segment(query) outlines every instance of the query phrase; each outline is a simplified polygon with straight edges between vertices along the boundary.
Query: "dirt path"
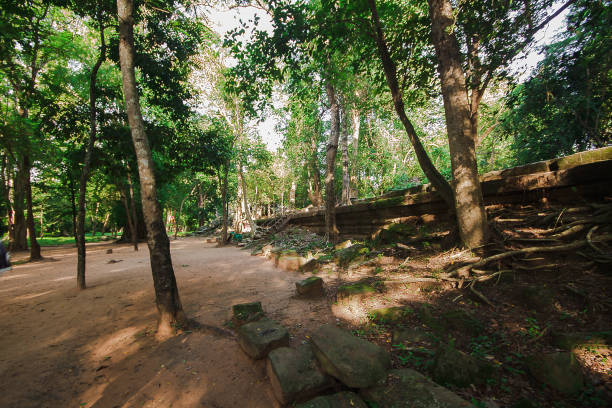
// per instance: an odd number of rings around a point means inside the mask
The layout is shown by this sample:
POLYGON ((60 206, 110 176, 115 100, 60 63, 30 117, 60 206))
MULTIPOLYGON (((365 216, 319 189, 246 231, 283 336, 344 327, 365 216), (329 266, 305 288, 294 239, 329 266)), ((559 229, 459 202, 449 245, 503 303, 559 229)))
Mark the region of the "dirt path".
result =
POLYGON ((63 247, 44 250, 45 261, 17 266, 0 278, 0 407, 39 407, 276 407, 265 373, 265 361, 254 362, 243 354, 230 331, 223 327, 233 304, 261 299, 267 314, 289 328, 293 344, 300 343, 311 330, 333 319, 326 301, 301 300, 294 297, 294 282, 301 278, 300 274, 276 269, 271 262, 232 247, 218 248, 199 239, 189 238, 172 242, 172 256, 183 306, 189 317, 194 319, 203 326, 159 344, 152 334, 156 320, 148 251, 145 245, 136 253, 130 246, 105 243, 88 245, 87 291, 76 291, 76 249, 63 247), (113 248, 113 254, 105 254, 108 248, 113 248))

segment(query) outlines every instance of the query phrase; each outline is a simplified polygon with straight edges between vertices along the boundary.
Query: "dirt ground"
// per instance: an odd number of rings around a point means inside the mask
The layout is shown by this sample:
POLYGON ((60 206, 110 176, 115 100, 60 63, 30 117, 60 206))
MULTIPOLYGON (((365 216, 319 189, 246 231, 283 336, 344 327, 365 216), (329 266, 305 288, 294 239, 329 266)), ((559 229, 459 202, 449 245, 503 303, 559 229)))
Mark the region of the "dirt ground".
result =
POLYGON ((197 238, 174 240, 171 245, 174 268, 184 309, 201 326, 161 343, 155 341, 156 313, 148 250, 144 244, 137 253, 128 245, 101 243, 87 245, 87 291, 76 290, 76 247, 43 248, 44 261, 19 265, 0 277, 0 406, 20 408, 37 407, 248 407, 275 407, 276 402, 265 374, 265 360, 254 362, 241 351, 231 331, 224 327, 233 304, 260 300, 269 316, 285 325, 292 335, 292 344, 299 344, 311 330, 335 319, 326 300, 302 300, 294 297, 294 284, 303 275, 275 268, 272 262, 232 247, 218 248, 197 238), (113 254, 105 253, 112 247, 113 254))

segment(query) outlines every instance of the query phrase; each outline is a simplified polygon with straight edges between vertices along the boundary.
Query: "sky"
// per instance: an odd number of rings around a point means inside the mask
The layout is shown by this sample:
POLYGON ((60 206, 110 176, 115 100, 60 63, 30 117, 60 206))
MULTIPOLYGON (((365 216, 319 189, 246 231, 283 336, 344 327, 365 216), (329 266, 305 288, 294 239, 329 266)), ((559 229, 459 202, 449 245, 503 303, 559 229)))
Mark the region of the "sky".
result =
MULTIPOLYGON (((522 80, 527 79, 538 63, 543 59, 543 55, 538 52, 542 46, 555 42, 565 28, 564 22, 567 15, 568 9, 566 9, 537 34, 533 45, 523 54, 518 57, 512 65, 512 71, 522 80)), ((256 15, 260 18, 259 29, 271 30, 270 19, 263 10, 252 7, 236 7, 238 8, 212 10, 209 14, 210 22, 213 29, 223 37, 228 31, 241 26, 240 21, 248 21, 256 15)), ((281 144, 282 135, 275 130, 278 119, 271 115, 257 125, 257 131, 267 146, 268 150, 275 152, 281 144)), ((554 11, 562 4, 557 1, 553 6, 554 11)))

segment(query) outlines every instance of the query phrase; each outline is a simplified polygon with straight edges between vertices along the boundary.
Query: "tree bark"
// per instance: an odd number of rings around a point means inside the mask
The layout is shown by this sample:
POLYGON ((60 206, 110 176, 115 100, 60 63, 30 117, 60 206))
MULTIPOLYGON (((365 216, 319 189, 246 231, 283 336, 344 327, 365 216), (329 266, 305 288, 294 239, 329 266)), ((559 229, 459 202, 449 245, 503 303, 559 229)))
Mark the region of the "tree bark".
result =
POLYGON ((129 201, 130 211, 131 213, 129 219, 131 219, 131 223, 130 227, 132 234, 132 243, 135 251, 138 251, 138 242, 139 238, 138 229, 138 221, 135 202, 134 197, 134 191, 133 184, 131 178, 131 170, 128 164, 127 169, 127 178, 128 184, 127 197, 129 201))
POLYGON ((27 238, 27 229, 25 213, 25 206, 26 184, 25 171, 23 163, 19 163, 14 179, 13 186, 13 207, 12 211, 13 215, 12 230, 12 235, 8 235, 12 238, 9 242, 9 249, 12 251, 24 251, 28 249, 27 238))
POLYGON ((229 159, 224 164, 223 169, 224 173, 223 174, 222 186, 221 190, 222 196, 222 204, 223 208, 222 213, 222 231, 221 236, 222 244, 226 244, 228 239, 228 218, 229 220, 227 199, 228 191, 229 167, 229 159))
POLYGON ((470 114, 470 108, 464 72, 461 63, 459 45, 452 28, 455 23, 452 6, 449 0, 428 0, 432 31, 432 39, 436 52, 444 105, 451 160, 455 206, 460 235, 464 244, 471 248, 482 245, 487 239, 487 222, 478 173, 475 151, 475 138, 473 134, 474 119, 470 114))
POLYGON ((336 201, 335 192, 335 177, 334 173, 335 167, 335 161, 337 152, 340 129, 339 128, 339 107, 334 87, 328 80, 326 83, 326 91, 330 105, 331 125, 329 141, 327 145, 326 160, 325 191, 326 191, 325 203, 326 239, 331 242, 336 242, 339 232, 336 225, 335 212, 336 201))
POLYGON ((242 198, 244 209, 245 214, 250 226, 251 230, 251 234, 255 234, 257 230, 257 227, 253 219, 249 206, 247 197, 247 193, 246 182, 244 176, 242 166, 242 164, 239 160, 238 165, 238 174, 242 192, 242 198))
POLYGON ((397 69, 395 64, 391 57, 382 29, 378 15, 375 0, 368 0, 370 7, 375 30, 376 42, 388 85, 392 95, 392 98, 395 109, 405 129, 415 151, 419 164, 429 181, 451 210, 454 206, 454 200, 452 188, 435 167, 431 161, 420 140, 412 124, 406 115, 405 108, 401 92, 397 78, 397 69))
POLYGON ((26 220, 29 238, 30 238, 30 261, 42 259, 40 247, 37 241, 34 219, 32 200, 32 194, 30 176, 30 167, 31 169, 29 155, 25 155, 23 160, 24 162, 24 167, 27 171, 25 175, 26 202, 27 212, 27 220, 26 220))
POLYGON ((293 210, 296 208, 296 188, 297 188, 295 180, 292 180, 291 185, 289 197, 290 208, 293 210))
POLYGON ((151 266, 156 298, 156 303, 159 314, 158 330, 157 334, 160 339, 172 335, 174 325, 187 325, 187 319, 182 307, 177 286, 172 264, 169 240, 163 224, 162 213, 157 197, 152 155, 145 129, 139 103, 139 97, 137 91, 134 65, 135 55, 133 29, 134 22, 133 18, 134 6, 132 0, 117 0, 120 39, 119 46, 119 52, 125 103, 135 151, 137 158, 141 189, 141 199, 146 227, 151 266))
POLYGON ((313 137, 311 139, 311 168, 312 174, 312 195, 311 200, 314 207, 318 207, 322 206, 323 202, 322 194, 321 189, 321 177, 320 173, 319 164, 317 143, 318 125, 313 133, 313 137))
MULTIPOLYGON (((134 250, 137 251, 138 249, 138 239, 134 240, 133 237, 138 235, 136 220, 132 216, 128 199, 129 190, 126 185, 120 188, 121 200, 123 204, 126 215, 129 232, 130 238, 134 246, 134 250)), ((124 227, 123 235, 127 233, 124 227)))
POLYGON ((342 122, 342 132, 340 146, 341 144, 342 162, 342 181, 341 204, 344 205, 350 205, 350 185, 349 166, 348 143, 348 114, 346 110, 347 109, 343 109, 342 122))
POLYGON ((108 227, 108 221, 109 223, 111 213, 109 212, 110 213, 106 213, 106 215, 104 219, 101 230, 101 236, 104 236, 108 227))
POLYGON ((350 179, 350 199, 358 199, 358 180, 357 165, 358 157, 359 141, 360 125, 361 121, 359 109, 354 109, 352 113, 352 151, 350 179))
POLYGON ((101 43, 100 53, 90 73, 89 90, 90 129, 80 181, 78 206, 77 225, 77 287, 82 290, 86 288, 85 270, 86 266, 85 225, 86 206, 85 199, 87 184, 90 174, 91 161, 97 132, 96 101, 96 88, 97 74, 100 67, 106 58, 106 48, 101 10, 98 10, 98 19, 101 43))

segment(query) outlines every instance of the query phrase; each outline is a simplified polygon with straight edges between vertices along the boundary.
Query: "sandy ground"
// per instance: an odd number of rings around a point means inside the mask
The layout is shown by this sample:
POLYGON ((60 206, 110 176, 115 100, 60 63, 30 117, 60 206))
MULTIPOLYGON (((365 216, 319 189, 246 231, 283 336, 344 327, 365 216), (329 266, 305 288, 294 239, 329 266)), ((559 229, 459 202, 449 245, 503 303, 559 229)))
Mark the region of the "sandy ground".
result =
POLYGON ((155 340, 156 315, 148 250, 144 244, 137 253, 128 245, 105 243, 87 245, 87 291, 76 290, 76 251, 74 247, 43 248, 44 261, 19 265, 0 277, 0 407, 22 408, 35 407, 277 407, 265 371, 265 360, 254 362, 241 351, 231 331, 224 327, 233 304, 260 300, 269 316, 279 321, 290 330, 293 344, 299 344, 315 327, 334 320, 326 300, 303 300, 294 297, 294 282, 304 277, 299 273, 280 270, 269 261, 232 247, 217 248, 195 237, 172 241, 172 256, 182 302, 187 315, 201 324, 200 328, 176 336, 162 343, 155 340), (105 252, 110 248, 114 249, 112 255, 105 252))

